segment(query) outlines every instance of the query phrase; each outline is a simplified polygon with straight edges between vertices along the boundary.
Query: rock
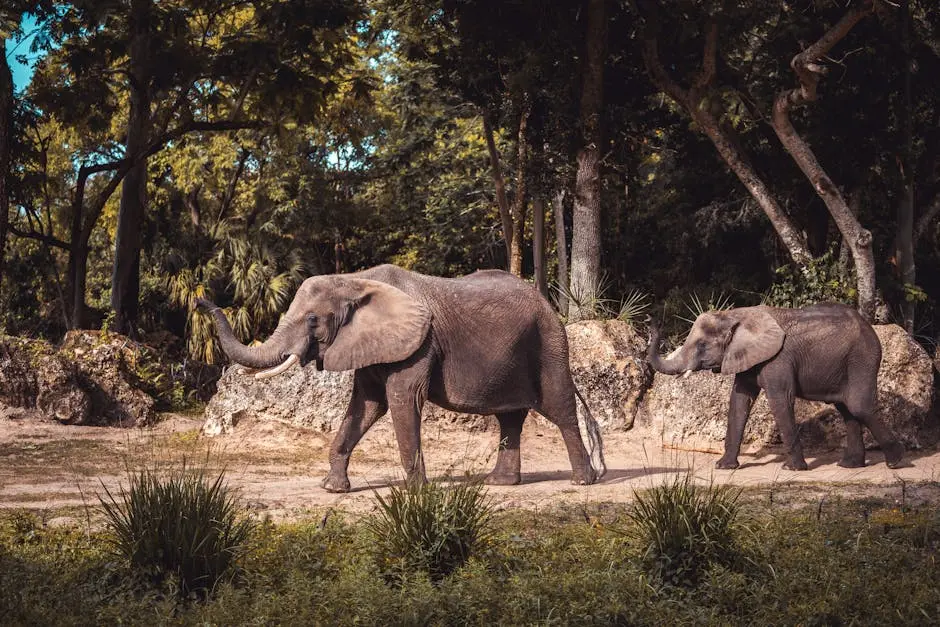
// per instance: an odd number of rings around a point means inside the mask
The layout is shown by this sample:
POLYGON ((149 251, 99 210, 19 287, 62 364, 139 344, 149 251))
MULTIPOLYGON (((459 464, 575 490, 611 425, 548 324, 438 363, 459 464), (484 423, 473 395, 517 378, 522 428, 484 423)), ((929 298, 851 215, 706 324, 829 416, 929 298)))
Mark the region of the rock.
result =
POLYGON ((0 403, 7 408, 2 414, 8 416, 22 416, 15 408, 66 424, 136 426, 151 424, 156 418, 157 398, 170 395, 177 384, 170 366, 162 364, 153 351, 144 345, 117 334, 92 331, 69 331, 58 349, 46 341, 11 337, 0 337, 0 403))
POLYGON ((51 344, 45 341, 4 336, 0 340, 0 403, 6 407, 3 414, 9 417, 26 417, 31 414, 47 417, 66 424, 87 424, 92 416, 92 403, 88 393, 82 383, 82 377, 75 365, 57 352, 51 344))
MULTIPOLYGON (((651 384, 653 372, 645 360, 645 341, 637 335, 630 324, 619 320, 589 320, 573 323, 566 327, 569 345, 569 359, 574 380, 589 406, 593 415, 603 429, 626 430, 632 427, 643 396, 651 384)), ((578 408, 579 413, 583 411, 583 406, 579 401, 578 408)))
MULTIPOLYGON (((931 445, 937 441, 936 428, 931 416, 933 396, 933 378, 931 358, 902 328, 895 325, 879 325, 874 327, 882 343, 883 356, 878 379, 878 400, 877 415, 909 449, 931 445)), ((651 430, 666 442, 682 441, 691 446, 702 444, 720 451, 725 434, 728 406, 733 377, 717 375, 706 371, 693 373, 687 377, 656 374, 651 388, 646 397, 638 424, 651 430)), ((840 448, 844 446, 844 424, 836 409, 828 404, 796 399, 795 412, 804 448, 811 450, 840 448)), ((744 436, 744 443, 760 446, 779 445, 781 440, 763 392, 753 406, 744 436)), ((866 446, 874 446, 874 441, 865 429, 866 446)))
POLYGON ((150 384, 150 380, 165 380, 168 376, 160 368, 156 359, 145 346, 119 334, 82 330, 74 330, 67 333, 59 352, 64 356, 71 356, 80 373, 81 385, 90 396, 93 409, 89 424, 124 426, 142 426, 151 424, 156 420, 155 398, 142 389, 150 384))
MULTIPOLYGON (((240 373, 237 367, 228 369, 218 383, 218 390, 206 407, 203 434, 214 435, 231 431, 242 419, 273 420, 326 432, 335 431, 344 417, 352 386, 352 372, 334 373, 316 370, 310 365, 303 368, 295 368, 277 377, 259 381, 240 373)), ((626 429, 632 425, 641 398, 651 379, 651 371, 643 359, 643 343, 627 323, 616 321, 584 321, 567 326, 573 375, 596 420, 605 428, 626 429)), ((455 424, 471 430, 486 430, 496 425, 494 417, 448 411, 426 402, 422 416, 422 421, 438 424, 455 424)), ((528 420, 547 421, 533 412, 528 420)), ((578 412, 584 410, 578 402, 578 412)))
POLYGON ((337 428, 345 414, 351 393, 353 376, 353 371, 340 372, 318 371, 312 365, 302 368, 296 367, 281 375, 263 380, 257 380, 252 376, 243 374, 239 366, 227 368, 217 384, 217 391, 206 406, 203 433, 211 436, 231 431, 241 419, 273 420, 293 425, 317 429, 323 431, 331 431, 337 428))

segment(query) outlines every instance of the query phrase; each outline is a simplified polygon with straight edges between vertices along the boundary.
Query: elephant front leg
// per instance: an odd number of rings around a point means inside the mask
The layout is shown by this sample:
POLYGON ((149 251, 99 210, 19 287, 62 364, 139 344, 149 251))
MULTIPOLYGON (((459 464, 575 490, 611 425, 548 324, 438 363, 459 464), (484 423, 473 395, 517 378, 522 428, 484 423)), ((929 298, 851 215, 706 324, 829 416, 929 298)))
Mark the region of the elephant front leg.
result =
POLYGON ((517 411, 497 414, 496 416, 500 426, 500 438, 495 468, 486 478, 485 483, 491 485, 515 485, 521 483, 521 467, 520 444, 522 427, 528 412, 526 409, 517 411))
POLYGON ((739 467, 738 458, 745 428, 752 405, 760 390, 755 380, 742 374, 735 375, 730 399, 725 441, 725 453, 716 463, 716 469, 735 469, 739 467))
POLYGON ((391 404, 391 414, 402 465, 406 476, 406 482, 410 485, 419 485, 427 482, 420 437, 420 425, 421 407, 415 402, 391 404))
POLYGON ((804 457, 794 414, 794 397, 790 394, 768 394, 768 403, 777 425, 789 459, 784 464, 784 468, 797 471, 807 470, 808 466, 804 457))
POLYGON ((384 389, 380 386, 370 386, 357 372, 349 405, 345 416, 331 445, 329 456, 330 468, 328 475, 323 479, 321 486, 329 492, 349 492, 350 484, 347 473, 351 453, 366 432, 387 410, 384 394, 384 389))

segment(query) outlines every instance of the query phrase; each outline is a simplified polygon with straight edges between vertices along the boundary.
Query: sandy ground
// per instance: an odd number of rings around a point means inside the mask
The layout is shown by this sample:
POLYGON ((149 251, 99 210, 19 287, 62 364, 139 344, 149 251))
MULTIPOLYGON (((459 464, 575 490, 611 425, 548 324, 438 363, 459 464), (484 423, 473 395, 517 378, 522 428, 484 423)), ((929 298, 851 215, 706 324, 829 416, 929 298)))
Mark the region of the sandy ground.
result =
MULTIPOLYGON (((367 435, 354 454, 350 466, 351 493, 334 495, 319 488, 328 467, 327 457, 330 435, 267 423, 240 426, 234 434, 209 439, 199 434, 200 418, 168 415, 155 428, 135 429, 66 426, 29 419, 0 419, 0 508, 25 508, 39 512, 46 520, 63 522, 94 518, 104 487, 114 492, 127 484, 129 471, 190 465, 226 469, 229 483, 239 488, 248 508, 260 515, 283 521, 322 515, 329 507, 359 514, 375 509, 374 493, 401 481, 402 473, 396 444, 388 419, 384 419, 367 435)), ((654 434, 634 431, 604 434, 607 473, 596 486, 571 486, 570 467, 559 432, 551 426, 527 424, 522 437, 523 485, 489 488, 499 507, 536 509, 558 506, 584 506, 632 500, 634 491, 657 485, 689 470, 699 481, 734 484, 773 500, 822 501, 833 496, 868 496, 912 502, 940 502, 940 450, 909 451, 903 468, 888 470, 879 451, 869 451, 867 468, 848 470, 836 466, 841 450, 807 454, 809 472, 784 471, 780 452, 760 452, 741 455, 742 467, 735 471, 714 470, 721 444, 665 443, 654 434)), ((471 432, 458 426, 425 425, 423 435, 425 460, 430 477, 482 475, 492 467, 498 436, 497 429, 471 432)))

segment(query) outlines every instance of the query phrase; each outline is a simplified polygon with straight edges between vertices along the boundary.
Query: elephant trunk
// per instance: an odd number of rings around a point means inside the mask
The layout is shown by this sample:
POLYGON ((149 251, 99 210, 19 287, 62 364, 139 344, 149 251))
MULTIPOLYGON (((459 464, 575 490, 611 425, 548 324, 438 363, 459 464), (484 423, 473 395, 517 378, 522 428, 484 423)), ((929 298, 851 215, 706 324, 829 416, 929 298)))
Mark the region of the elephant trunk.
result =
POLYGON ((660 330, 654 327, 651 331, 651 336, 647 351, 647 359, 655 371, 663 374, 672 375, 677 375, 692 370, 691 360, 688 354, 689 352, 684 345, 677 351, 665 358, 660 357, 658 348, 660 340, 660 330))
POLYGON ((283 330, 283 325, 279 325, 272 335, 261 345, 256 347, 245 346, 236 337, 225 315, 220 308, 208 301, 199 298, 198 305, 203 308, 208 310, 213 317, 221 347, 230 360, 248 368, 265 371, 257 373, 257 377, 261 378, 282 372, 297 363, 298 357, 287 352, 288 347, 283 330))

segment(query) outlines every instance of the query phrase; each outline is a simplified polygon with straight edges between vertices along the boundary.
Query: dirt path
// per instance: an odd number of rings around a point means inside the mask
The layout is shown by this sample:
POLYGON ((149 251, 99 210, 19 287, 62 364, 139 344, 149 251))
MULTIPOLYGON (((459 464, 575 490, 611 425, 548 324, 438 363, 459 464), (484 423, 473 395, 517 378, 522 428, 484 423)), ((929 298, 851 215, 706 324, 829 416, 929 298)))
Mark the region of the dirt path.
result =
MULTIPOLYGON (((199 436, 200 418, 168 416, 158 426, 146 429, 122 429, 64 426, 45 421, 0 419, 0 508, 26 508, 39 511, 49 520, 68 521, 90 515, 104 486, 112 490, 127 484, 127 469, 178 467, 182 463, 226 468, 230 483, 239 487, 250 509, 279 521, 318 514, 328 507, 365 513, 374 509, 374 491, 402 479, 397 447, 388 421, 381 421, 364 439, 354 454, 350 465, 351 493, 339 495, 327 493, 318 486, 327 469, 328 434, 299 430, 269 423, 240 426, 236 434, 212 438, 199 436)), ((888 470, 879 451, 869 451, 869 466, 852 470, 837 467, 841 450, 806 456, 812 470, 800 473, 783 470, 778 454, 741 455, 742 468, 732 472, 712 469, 719 453, 685 445, 680 448, 666 446, 654 434, 635 432, 605 434, 605 450, 608 472, 598 485, 578 488, 569 484, 570 468, 559 433, 553 428, 528 423, 523 435, 523 485, 489 489, 499 506, 532 508, 630 501, 634 490, 659 484, 680 472, 691 470, 698 480, 737 484, 745 488, 802 500, 822 499, 835 494, 862 495, 901 500, 940 500, 940 452, 933 450, 909 453, 904 468, 888 470)), ((497 430, 470 432, 455 426, 425 425, 423 436, 426 463, 430 477, 484 473, 493 465, 497 430)))

